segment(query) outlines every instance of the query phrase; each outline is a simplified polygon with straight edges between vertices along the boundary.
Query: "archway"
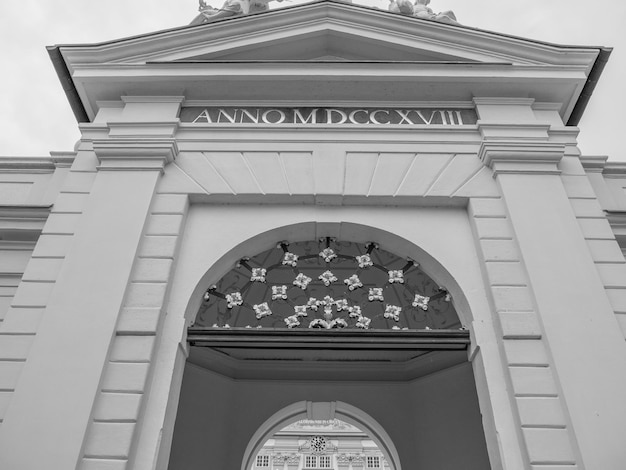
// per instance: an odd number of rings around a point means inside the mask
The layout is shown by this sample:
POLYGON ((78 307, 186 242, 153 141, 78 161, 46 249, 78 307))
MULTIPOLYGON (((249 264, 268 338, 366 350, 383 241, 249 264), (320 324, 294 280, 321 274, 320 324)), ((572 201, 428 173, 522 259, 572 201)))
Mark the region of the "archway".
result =
MULTIPOLYGON (((301 332, 288 327, 281 316, 278 326, 259 329, 208 324, 200 333, 189 328, 190 354, 184 375, 169 468, 205 469, 208 458, 222 468, 230 468, 247 465, 254 454, 255 435, 271 417, 294 402, 331 403, 350 403, 377 422, 389 433, 387 438, 379 440, 381 447, 387 442, 396 442, 395 458, 387 452, 396 469, 418 462, 426 466, 435 462, 452 467, 463 465, 469 470, 489 468, 489 464, 472 368, 466 357, 470 334, 462 327, 471 317, 465 296, 451 274, 432 257, 410 241, 386 231, 362 225, 345 223, 332 224, 305 223, 269 230, 234 247, 207 270, 195 289, 187 310, 188 318, 193 318, 206 300, 205 294, 241 261, 281 246, 286 241, 292 244, 315 241, 329 237, 361 246, 373 243, 407 263, 407 257, 420 266, 433 282, 433 289, 445 288, 461 322, 454 330, 406 326, 396 329, 361 329, 307 328, 301 332), (448 452, 449 445, 459 449, 458 454, 448 452)), ((217 291, 223 295, 219 302, 228 303, 227 295, 235 291, 217 291)), ((341 311, 334 305, 333 316, 341 311)))
POLYGON ((453 275, 437 258, 411 240, 379 227, 344 221, 345 222, 303 222, 275 227, 255 235, 236 245, 232 246, 210 266, 208 266, 196 284, 185 310, 185 315, 190 324, 194 321, 204 299, 204 294, 210 286, 217 284, 219 280, 242 260, 276 248, 279 243, 286 241, 292 243, 303 243, 330 238, 336 240, 366 245, 375 242, 380 249, 393 253, 404 259, 411 259, 432 279, 435 284, 444 288, 452 297, 461 326, 467 327, 472 321, 472 312, 465 294, 453 275))
POLYGON ((246 449, 242 462, 241 470, 250 470, 254 459, 263 445, 272 435, 286 426, 299 420, 322 421, 329 421, 338 419, 356 427, 361 430, 376 444, 389 464, 390 470, 401 470, 399 455, 390 437, 383 427, 372 417, 360 409, 344 402, 320 402, 300 401, 278 411, 262 424, 252 437, 246 449))

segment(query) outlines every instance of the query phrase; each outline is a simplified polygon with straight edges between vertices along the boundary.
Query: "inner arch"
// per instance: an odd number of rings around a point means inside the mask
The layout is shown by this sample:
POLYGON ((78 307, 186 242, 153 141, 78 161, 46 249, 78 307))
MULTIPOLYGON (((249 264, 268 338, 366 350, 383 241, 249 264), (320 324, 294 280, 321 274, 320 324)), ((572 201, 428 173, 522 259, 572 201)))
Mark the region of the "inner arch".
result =
POLYGON ((301 401, 281 409, 265 421, 253 435, 244 454, 241 470, 250 470, 253 464, 253 460, 261 449, 263 445, 274 433, 299 420, 331 420, 338 419, 354 426, 365 432, 383 454, 389 464, 390 470, 401 470, 399 455, 389 435, 381 425, 371 416, 362 410, 347 403, 339 401, 327 402, 321 402, 301 401))

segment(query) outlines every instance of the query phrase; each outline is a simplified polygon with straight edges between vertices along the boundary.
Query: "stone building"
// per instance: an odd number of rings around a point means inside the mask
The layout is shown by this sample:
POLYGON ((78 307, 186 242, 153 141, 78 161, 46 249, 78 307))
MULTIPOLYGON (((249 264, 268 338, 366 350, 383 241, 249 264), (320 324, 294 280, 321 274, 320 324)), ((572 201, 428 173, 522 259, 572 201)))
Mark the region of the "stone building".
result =
POLYGON ((577 150, 577 125, 610 52, 605 48, 556 45, 328 0, 91 45, 58 45, 48 49, 82 134, 74 150, 40 158, 2 158, 0 166, 0 468, 10 470, 140 470, 253 469, 258 453, 275 432, 302 420, 341 420, 364 431, 391 469, 622 470, 626 459, 626 263, 620 247, 626 238, 626 167, 577 150))
POLYGON ((335 420, 300 420, 276 432, 263 446, 255 458, 253 466, 254 470, 268 470, 272 468, 295 470, 337 468, 343 470, 356 469, 388 469, 389 465, 383 454, 373 441, 362 431, 358 428, 335 418, 335 420))

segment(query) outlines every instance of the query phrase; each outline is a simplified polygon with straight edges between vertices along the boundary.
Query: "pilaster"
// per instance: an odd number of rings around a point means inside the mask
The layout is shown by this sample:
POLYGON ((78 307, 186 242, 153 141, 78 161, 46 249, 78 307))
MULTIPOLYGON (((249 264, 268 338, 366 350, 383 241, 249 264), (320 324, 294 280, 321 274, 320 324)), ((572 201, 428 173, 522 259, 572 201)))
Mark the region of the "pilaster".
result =
MULTIPOLYGON (((58 260, 53 277, 45 279, 49 291, 44 302, 38 301, 42 308, 41 320, 17 384, 15 393, 4 420, 0 442, 0 467, 15 470, 32 470, 40 468, 75 469, 83 453, 87 429, 93 416, 98 416, 101 410, 93 408, 104 379, 107 386, 116 387, 114 381, 120 382, 120 374, 103 377, 104 366, 110 354, 122 364, 125 360, 118 344, 112 343, 121 308, 127 295, 129 280, 158 180, 165 164, 174 158, 177 150, 173 139, 126 139, 94 142, 94 151, 80 152, 58 201, 72 212, 50 220, 35 250, 50 259, 58 260), (71 238, 71 243, 63 243, 58 237, 71 238), (96 160, 100 163, 96 172, 96 160), (69 197, 80 196, 80 200, 69 197)), ((137 404, 129 397, 107 396, 116 411, 134 409, 137 404)), ((107 445, 113 446, 127 434, 132 433, 132 426, 125 425, 108 438, 107 445)), ((28 292, 24 292, 24 305, 29 304, 28 292)), ((142 374, 138 371, 132 378, 137 382, 142 374)))
MULTIPOLYGON (((626 355, 626 348, 584 234, 584 229, 577 221, 568 193, 560 163, 566 151, 566 146, 530 131, 522 135, 512 129, 516 119, 511 119, 509 132, 497 136, 484 132, 479 156, 492 170, 500 188, 520 254, 520 259, 528 274, 528 285, 532 293, 527 310, 536 310, 539 323, 538 333, 546 340, 542 345, 526 338, 505 344, 506 355, 516 368, 512 377, 518 403, 521 422, 533 469, 547 465, 568 464, 569 468, 618 470, 623 464, 623 444, 618 436, 626 434, 626 402, 622 399, 626 394, 626 377, 623 372, 626 355), (564 410, 556 406, 556 397, 566 405, 564 410)), ((521 117, 523 112, 503 104, 510 112, 509 116, 521 117)))

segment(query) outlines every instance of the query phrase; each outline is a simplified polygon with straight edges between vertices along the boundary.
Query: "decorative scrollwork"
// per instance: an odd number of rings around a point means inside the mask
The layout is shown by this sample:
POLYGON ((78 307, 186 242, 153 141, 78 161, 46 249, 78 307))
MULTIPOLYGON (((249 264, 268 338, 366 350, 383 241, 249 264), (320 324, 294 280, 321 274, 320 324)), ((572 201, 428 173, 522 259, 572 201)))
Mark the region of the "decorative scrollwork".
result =
POLYGON ((249 258, 242 258, 234 268, 203 294, 204 299, 194 325, 222 328, 305 328, 329 330, 348 328, 363 330, 382 329, 459 329, 461 325, 448 293, 436 285, 419 267, 415 262, 383 250, 376 243, 360 244, 327 238, 317 241, 288 243, 280 242, 272 249, 249 258))
POLYGON ((351 463, 356 464, 360 464, 364 463, 364 456, 361 454, 339 453, 341 454, 337 454, 337 462, 343 464, 347 464, 351 463))

